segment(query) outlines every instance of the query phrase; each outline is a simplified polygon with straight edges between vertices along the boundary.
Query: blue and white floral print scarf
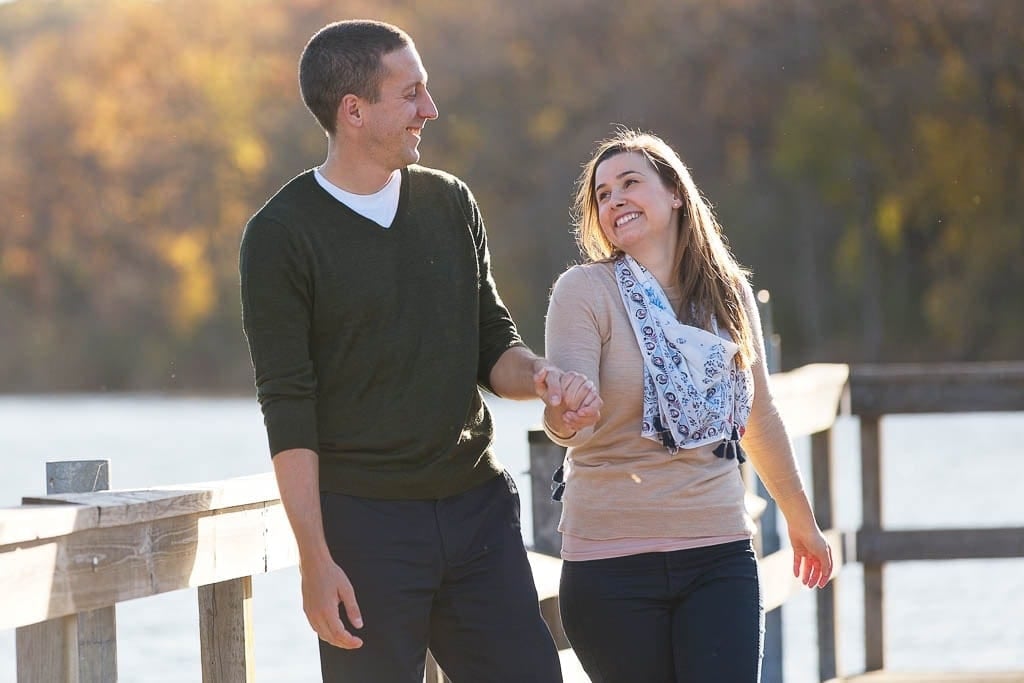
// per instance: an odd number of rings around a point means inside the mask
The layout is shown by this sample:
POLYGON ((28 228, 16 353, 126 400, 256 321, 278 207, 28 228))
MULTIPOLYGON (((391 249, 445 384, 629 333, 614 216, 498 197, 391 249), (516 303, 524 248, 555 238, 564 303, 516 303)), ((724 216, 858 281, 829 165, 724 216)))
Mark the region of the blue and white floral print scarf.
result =
MULTIPOLYGON (((739 370, 733 360, 739 347, 730 340, 711 332, 679 322, 665 293, 655 278, 629 255, 615 261, 616 280, 644 359, 644 402, 642 436, 661 443, 674 455, 680 448, 693 448, 715 442, 721 442, 715 453, 721 457, 745 460, 739 442, 752 409, 753 381, 749 369, 739 370)), ((717 323, 712 319, 713 326, 717 331, 717 323)))

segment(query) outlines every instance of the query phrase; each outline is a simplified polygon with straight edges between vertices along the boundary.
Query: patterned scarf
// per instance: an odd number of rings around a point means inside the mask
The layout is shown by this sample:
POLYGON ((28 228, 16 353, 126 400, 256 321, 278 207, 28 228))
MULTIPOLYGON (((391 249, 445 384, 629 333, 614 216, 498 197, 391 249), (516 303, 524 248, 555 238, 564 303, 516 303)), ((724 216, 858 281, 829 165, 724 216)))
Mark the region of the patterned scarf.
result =
POLYGON ((739 442, 751 411, 753 392, 753 382, 750 370, 739 370, 733 360, 739 346, 718 334, 717 322, 712 318, 714 333, 679 322, 660 284, 643 266, 627 255, 615 261, 616 279, 644 359, 644 408, 641 436, 660 442, 674 456, 680 448, 692 448, 721 441, 714 453, 720 457, 745 461, 739 442))

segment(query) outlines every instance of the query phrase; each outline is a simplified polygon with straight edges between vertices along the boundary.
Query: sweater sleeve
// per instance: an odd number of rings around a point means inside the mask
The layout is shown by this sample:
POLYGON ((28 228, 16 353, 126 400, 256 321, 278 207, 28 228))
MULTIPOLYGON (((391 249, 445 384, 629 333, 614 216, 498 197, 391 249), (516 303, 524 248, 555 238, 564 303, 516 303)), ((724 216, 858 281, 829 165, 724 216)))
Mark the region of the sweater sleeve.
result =
POLYGON ((791 441, 774 401, 766 365, 766 355, 759 314, 752 289, 748 283, 743 282, 741 297, 751 327, 756 355, 751 368, 754 385, 753 405, 742 441, 743 448, 773 499, 779 501, 802 492, 803 486, 793 451, 791 441))
MULTIPOLYGON (((596 390, 600 393, 600 365, 602 345, 602 335, 599 320, 600 313, 595 306, 599 298, 585 268, 574 267, 562 274, 554 285, 548 307, 545 326, 545 352, 548 359, 564 371, 575 371, 584 375, 594 383, 596 390)), ((593 426, 581 430, 568 439, 556 436, 545 423, 544 429, 550 439, 561 446, 578 446, 589 440, 595 430, 593 426)))
POLYGON ((241 243, 239 262, 243 327, 249 346, 258 398, 264 417, 271 455, 293 448, 319 449, 316 414, 317 383, 310 353, 310 338, 313 291, 305 259, 294 235, 284 225, 257 215, 247 224, 241 243))
POLYGON ((490 259, 484 222, 477 203, 468 187, 464 186, 464 206, 474 240, 478 265, 478 293, 479 347, 477 381, 482 386, 493 393, 490 383, 491 370, 505 351, 515 346, 524 346, 515 324, 500 296, 491 272, 490 259))

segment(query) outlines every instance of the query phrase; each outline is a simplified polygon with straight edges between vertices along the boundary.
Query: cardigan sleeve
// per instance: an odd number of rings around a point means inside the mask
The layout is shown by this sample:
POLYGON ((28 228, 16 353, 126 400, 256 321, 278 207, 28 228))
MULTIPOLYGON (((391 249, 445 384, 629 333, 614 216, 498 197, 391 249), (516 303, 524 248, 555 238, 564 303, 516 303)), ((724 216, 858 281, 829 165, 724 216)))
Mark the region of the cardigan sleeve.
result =
MULTIPOLYGON (((600 393, 600 367, 602 344, 602 335, 594 286, 585 267, 576 266, 563 273, 555 283, 550 297, 545 324, 545 352, 548 359, 564 371, 575 371, 584 375, 594 383, 596 390, 600 393)), ((593 426, 581 430, 568 439, 557 436, 544 424, 545 433, 556 443, 563 446, 578 446, 589 440, 595 430, 593 426)))

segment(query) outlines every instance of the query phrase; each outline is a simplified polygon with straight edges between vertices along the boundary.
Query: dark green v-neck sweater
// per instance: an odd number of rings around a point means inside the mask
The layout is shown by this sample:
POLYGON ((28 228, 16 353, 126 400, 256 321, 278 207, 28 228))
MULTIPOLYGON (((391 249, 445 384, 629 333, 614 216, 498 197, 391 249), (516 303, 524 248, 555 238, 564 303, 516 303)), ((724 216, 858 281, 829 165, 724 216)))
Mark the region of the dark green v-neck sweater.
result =
POLYGON ((494 427, 477 385, 488 388, 490 370, 503 352, 522 342, 491 278, 484 224, 469 187, 450 174, 414 165, 404 170, 397 214, 387 230, 349 209, 320 187, 311 170, 286 183, 248 223, 241 242, 240 263, 243 318, 272 455, 291 448, 307 448, 319 453, 321 490, 375 498, 398 499, 435 499, 463 492, 500 472, 491 447, 494 427))

